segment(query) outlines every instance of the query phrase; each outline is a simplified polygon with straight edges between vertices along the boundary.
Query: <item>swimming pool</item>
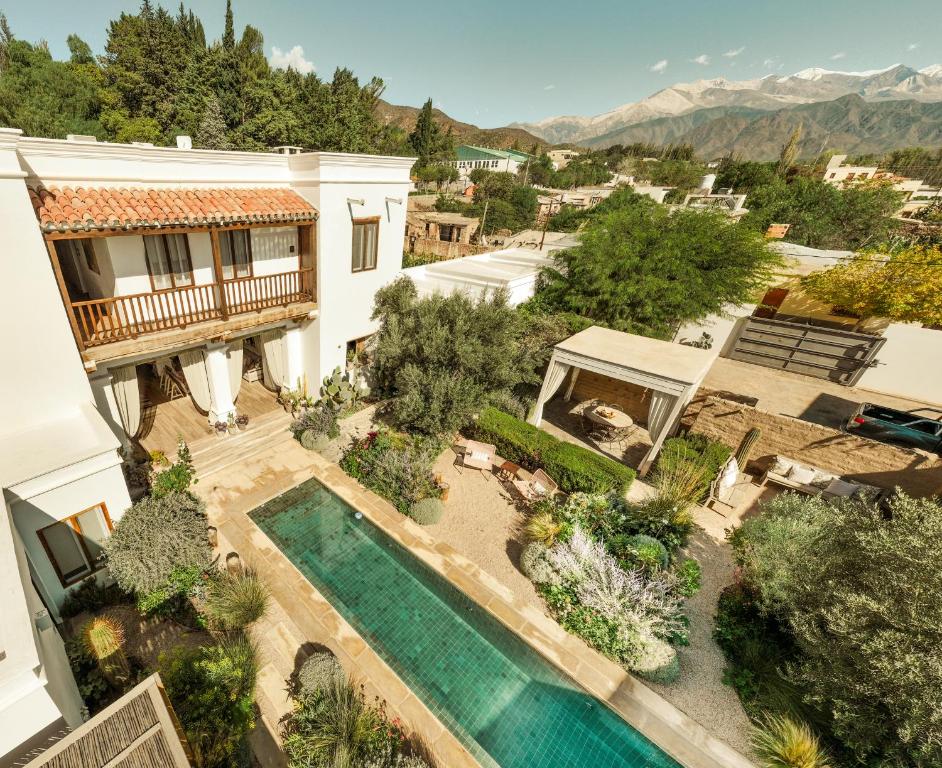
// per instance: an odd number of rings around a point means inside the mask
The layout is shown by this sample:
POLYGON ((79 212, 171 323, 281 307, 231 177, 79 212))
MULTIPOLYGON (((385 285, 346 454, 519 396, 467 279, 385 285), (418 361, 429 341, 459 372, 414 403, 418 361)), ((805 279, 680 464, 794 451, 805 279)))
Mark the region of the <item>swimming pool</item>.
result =
POLYGON ((315 480, 307 481, 249 514, 256 523, 483 766, 509 768, 679 768, 679 764, 579 686, 488 613, 365 518, 357 519, 353 508, 315 480))

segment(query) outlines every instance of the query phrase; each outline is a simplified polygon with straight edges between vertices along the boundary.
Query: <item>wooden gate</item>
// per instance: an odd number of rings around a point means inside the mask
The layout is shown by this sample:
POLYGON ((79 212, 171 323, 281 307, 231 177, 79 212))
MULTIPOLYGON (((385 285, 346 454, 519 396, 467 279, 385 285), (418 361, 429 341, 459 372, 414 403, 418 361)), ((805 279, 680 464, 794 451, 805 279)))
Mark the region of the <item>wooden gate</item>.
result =
POLYGON ((850 387, 857 382, 865 369, 872 364, 877 353, 886 340, 882 337, 781 320, 750 317, 745 320, 728 356, 733 359, 777 369, 830 380, 850 387))

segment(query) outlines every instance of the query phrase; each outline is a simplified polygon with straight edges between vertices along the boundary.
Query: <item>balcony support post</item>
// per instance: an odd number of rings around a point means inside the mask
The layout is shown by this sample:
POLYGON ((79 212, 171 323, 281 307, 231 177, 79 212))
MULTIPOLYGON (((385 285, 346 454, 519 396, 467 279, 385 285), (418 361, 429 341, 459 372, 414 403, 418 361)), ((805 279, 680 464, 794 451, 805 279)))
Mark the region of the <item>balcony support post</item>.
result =
POLYGON ((219 241, 219 230, 213 227, 210 232, 211 247, 213 262, 215 281, 218 292, 218 304, 220 313, 223 320, 228 319, 228 309, 227 305, 221 259, 221 251, 219 241))
POLYGON ((57 250, 56 250, 54 241, 47 239, 46 243, 53 270, 64 304, 67 316, 76 342, 80 351, 85 351, 85 343, 79 331, 78 325, 74 309, 63 274, 57 250))

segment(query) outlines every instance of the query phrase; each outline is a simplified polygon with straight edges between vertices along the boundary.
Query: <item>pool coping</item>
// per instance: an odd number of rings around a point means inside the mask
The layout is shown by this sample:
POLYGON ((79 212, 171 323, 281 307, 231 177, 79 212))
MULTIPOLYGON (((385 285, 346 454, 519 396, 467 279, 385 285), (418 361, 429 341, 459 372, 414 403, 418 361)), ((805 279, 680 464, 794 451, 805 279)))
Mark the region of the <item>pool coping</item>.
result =
MULTIPOLYGON (((685 768, 756 768, 751 761, 728 745, 708 733, 705 728, 579 638, 570 634, 540 610, 517 599, 509 589, 473 562, 396 510, 390 503, 345 474, 339 466, 311 451, 309 465, 303 476, 286 485, 280 484, 251 505, 235 504, 251 528, 252 539, 278 554, 316 595, 322 601, 327 602, 296 567, 248 516, 249 512, 307 479, 314 478, 366 517, 375 525, 481 607, 589 693, 604 703, 624 720, 685 768)), ((366 645, 353 628, 330 606, 344 632, 351 632, 366 645)), ((409 690, 424 711, 450 734, 430 710, 409 690)), ((408 689, 395 673, 377 656, 393 677, 408 689)), ((466 757, 477 763, 461 744, 466 757)))

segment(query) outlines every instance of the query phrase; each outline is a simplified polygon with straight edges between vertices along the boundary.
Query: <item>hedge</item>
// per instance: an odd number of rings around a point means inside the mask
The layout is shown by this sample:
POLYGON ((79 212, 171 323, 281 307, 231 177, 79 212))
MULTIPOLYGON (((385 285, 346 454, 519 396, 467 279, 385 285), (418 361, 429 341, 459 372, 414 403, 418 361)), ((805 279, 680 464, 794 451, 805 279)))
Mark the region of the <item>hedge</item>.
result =
POLYGON ((624 495, 635 478, 635 470, 618 462, 577 445, 561 441, 544 431, 493 407, 484 408, 470 430, 476 439, 494 444, 498 454, 532 471, 541 468, 558 483, 564 492, 606 493, 616 491, 624 495))

